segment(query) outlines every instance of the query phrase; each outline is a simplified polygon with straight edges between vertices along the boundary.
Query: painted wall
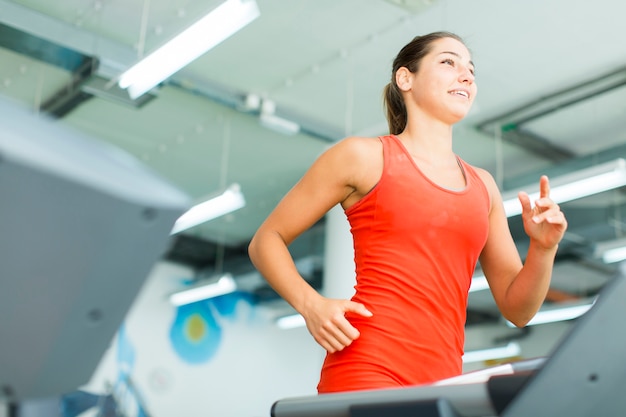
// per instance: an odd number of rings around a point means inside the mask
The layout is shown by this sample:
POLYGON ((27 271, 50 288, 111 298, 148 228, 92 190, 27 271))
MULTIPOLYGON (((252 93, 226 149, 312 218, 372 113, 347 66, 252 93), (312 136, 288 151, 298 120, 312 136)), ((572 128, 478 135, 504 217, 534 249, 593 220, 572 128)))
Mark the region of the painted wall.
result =
POLYGON ((100 394, 116 391, 128 410, 128 417, 147 415, 154 417, 193 417, 197 416, 244 417, 269 416, 271 405, 280 398, 314 394, 324 351, 312 339, 305 328, 280 330, 273 323, 273 312, 265 307, 255 307, 245 295, 235 294, 181 308, 171 306, 165 296, 179 287, 181 282, 191 277, 192 271, 179 265, 161 262, 155 268, 91 381, 83 389, 100 394), (138 396, 123 393, 129 391, 127 375, 138 396))

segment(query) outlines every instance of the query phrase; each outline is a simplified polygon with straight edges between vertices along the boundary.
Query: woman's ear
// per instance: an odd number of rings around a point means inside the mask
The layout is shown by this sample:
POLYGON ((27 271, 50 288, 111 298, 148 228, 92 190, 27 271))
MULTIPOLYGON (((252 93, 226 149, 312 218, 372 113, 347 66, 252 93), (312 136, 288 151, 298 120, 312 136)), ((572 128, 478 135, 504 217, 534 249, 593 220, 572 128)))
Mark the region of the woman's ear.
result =
POLYGON ((413 80, 412 73, 405 67, 400 67, 396 72, 395 76, 396 80, 396 84, 401 91, 409 91, 412 86, 412 78, 413 80))

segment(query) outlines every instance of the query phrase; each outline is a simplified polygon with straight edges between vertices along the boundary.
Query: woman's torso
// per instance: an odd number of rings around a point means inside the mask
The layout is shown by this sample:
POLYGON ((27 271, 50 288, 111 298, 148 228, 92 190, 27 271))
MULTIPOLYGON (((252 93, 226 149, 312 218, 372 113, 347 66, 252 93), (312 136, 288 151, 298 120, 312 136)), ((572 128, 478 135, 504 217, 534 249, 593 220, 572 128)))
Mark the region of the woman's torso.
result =
POLYGON ((440 187, 424 175, 400 140, 394 136, 380 137, 383 147, 383 168, 378 183, 363 197, 346 210, 354 240, 357 281, 354 301, 362 303, 373 313, 373 317, 347 316, 361 336, 343 351, 327 355, 318 388, 319 392, 328 392, 412 385, 430 382, 461 373, 464 338, 465 309, 471 277, 488 232, 489 195, 477 172, 459 158, 459 166, 465 177, 466 187, 456 191, 440 187))

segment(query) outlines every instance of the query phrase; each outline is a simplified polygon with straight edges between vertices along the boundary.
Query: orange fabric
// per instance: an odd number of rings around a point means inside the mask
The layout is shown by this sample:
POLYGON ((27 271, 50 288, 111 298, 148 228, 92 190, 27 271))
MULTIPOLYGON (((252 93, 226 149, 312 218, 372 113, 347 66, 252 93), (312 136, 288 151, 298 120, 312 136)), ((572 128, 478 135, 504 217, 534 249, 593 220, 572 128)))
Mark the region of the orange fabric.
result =
POLYGON ((466 177, 466 187, 458 192, 437 186, 423 175, 399 139, 394 136, 380 137, 383 144, 384 169, 379 182, 366 196, 346 211, 354 240, 357 281, 354 301, 362 303, 374 314, 369 319, 352 314, 346 316, 360 332, 360 337, 342 351, 326 355, 318 388, 319 393, 398 387, 428 383, 461 374, 467 297, 472 275, 487 237, 488 229, 489 196, 485 185, 471 166, 459 159, 466 177))

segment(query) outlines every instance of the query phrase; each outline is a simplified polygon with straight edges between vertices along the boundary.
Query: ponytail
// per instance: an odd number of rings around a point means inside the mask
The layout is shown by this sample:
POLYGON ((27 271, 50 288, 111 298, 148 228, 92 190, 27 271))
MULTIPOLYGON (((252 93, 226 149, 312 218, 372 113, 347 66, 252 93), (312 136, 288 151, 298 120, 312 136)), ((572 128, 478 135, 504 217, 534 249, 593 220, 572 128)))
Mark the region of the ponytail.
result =
POLYGON ((403 97, 394 80, 385 86, 383 96, 384 105, 386 110, 387 120, 390 134, 398 135, 405 129, 407 122, 407 112, 403 97))

